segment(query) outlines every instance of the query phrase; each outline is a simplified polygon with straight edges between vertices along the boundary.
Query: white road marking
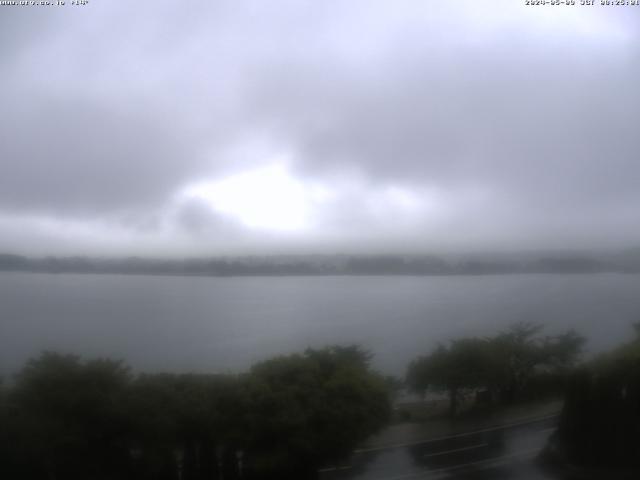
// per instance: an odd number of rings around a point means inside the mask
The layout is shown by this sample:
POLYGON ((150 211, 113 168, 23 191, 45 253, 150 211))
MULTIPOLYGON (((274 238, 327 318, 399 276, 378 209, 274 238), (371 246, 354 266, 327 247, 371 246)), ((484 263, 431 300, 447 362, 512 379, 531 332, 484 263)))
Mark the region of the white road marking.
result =
POLYGON ((428 458, 433 457, 445 455, 462 451, 470 450, 484 447, 490 445, 487 443, 481 443, 483 444, 478 444, 476 445, 443 451, 431 454, 427 454, 423 455, 424 458, 428 458))
POLYGON ((384 446, 355 450, 353 454, 358 454, 389 449, 399 448, 431 443, 455 438, 459 438, 476 434, 490 432, 528 424, 535 423, 559 416, 559 413, 556 414, 548 415, 527 420, 515 422, 493 427, 441 437, 419 440, 413 442, 393 444, 384 446))
POLYGON ((352 466, 348 465, 347 466, 331 467, 329 467, 321 469, 318 470, 318 473, 321 473, 334 471, 347 470, 352 468, 352 466))
POLYGON ((425 475, 433 476, 434 475, 445 474, 455 470, 467 467, 487 467, 493 465, 498 465, 506 462, 511 459, 519 457, 524 457, 537 454, 540 450, 538 447, 534 449, 522 450, 511 454, 478 461, 459 464, 449 467, 437 469, 424 469, 420 471, 391 477, 382 477, 376 480, 400 480, 408 478, 413 478, 425 475))

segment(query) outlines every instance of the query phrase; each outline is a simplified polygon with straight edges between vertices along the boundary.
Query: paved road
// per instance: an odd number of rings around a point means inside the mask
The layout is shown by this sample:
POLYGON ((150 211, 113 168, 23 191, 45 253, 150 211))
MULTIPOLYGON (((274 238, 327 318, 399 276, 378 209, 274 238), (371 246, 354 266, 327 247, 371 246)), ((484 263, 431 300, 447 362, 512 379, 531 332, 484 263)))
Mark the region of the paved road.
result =
POLYGON ((558 418, 556 414, 480 430, 408 444, 400 444, 357 451, 353 456, 349 464, 336 468, 321 470, 320 480, 376 480, 465 479, 535 480, 552 478, 541 471, 534 461, 555 428, 558 418))

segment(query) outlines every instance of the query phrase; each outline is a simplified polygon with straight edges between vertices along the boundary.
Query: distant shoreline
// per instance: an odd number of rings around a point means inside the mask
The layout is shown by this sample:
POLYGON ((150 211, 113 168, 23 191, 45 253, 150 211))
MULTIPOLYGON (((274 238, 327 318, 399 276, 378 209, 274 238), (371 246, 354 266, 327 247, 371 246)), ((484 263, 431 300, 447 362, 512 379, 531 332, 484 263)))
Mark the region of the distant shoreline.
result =
POLYGON ((56 257, 32 258, 9 254, 0 254, 0 272, 64 274, 104 274, 193 277, 314 277, 337 276, 439 276, 474 276, 528 274, 598 274, 603 273, 640 274, 640 257, 613 257, 599 258, 574 255, 563 255, 521 258, 491 257, 460 257, 452 260, 433 256, 402 256, 398 255, 358 256, 335 255, 315 256, 292 256, 179 259, 146 259, 134 257, 115 259, 105 259, 86 257, 56 257))

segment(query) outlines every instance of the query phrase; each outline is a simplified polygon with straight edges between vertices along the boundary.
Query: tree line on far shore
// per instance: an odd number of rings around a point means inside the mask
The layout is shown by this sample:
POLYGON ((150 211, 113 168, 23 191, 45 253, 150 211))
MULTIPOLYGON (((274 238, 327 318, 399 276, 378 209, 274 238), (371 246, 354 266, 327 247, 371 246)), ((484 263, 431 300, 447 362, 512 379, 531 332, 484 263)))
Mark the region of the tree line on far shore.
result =
POLYGON ((301 276, 346 275, 466 275, 528 273, 551 273, 640 272, 640 255, 636 252, 594 257, 578 253, 571 254, 565 252, 544 255, 498 256, 463 255, 459 257, 442 257, 426 255, 293 255, 169 259, 138 257, 114 258, 70 257, 53 257, 33 258, 0 252, 0 271, 55 273, 171 275, 221 276, 301 276))

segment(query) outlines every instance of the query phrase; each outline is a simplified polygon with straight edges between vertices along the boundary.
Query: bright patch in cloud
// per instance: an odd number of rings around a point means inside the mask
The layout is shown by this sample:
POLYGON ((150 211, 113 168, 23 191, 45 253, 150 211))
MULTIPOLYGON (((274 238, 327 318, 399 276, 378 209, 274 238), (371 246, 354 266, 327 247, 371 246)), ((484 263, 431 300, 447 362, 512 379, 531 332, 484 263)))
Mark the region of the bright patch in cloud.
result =
POLYGON ((373 183, 357 176, 345 175, 320 179, 300 178, 293 175, 285 162, 277 162, 262 167, 246 170, 226 177, 213 180, 205 180, 186 186, 177 196, 176 208, 194 200, 204 203, 215 213, 233 220, 252 230, 291 233, 302 235, 323 234, 352 236, 361 234, 362 225, 366 225, 376 231, 389 228, 399 229, 420 228, 444 214, 441 198, 430 190, 415 190, 403 185, 373 183))
POLYGON ((323 187, 306 185, 293 177, 281 162, 260 168, 254 169, 215 181, 203 182, 188 187, 182 193, 183 198, 205 200, 215 212, 234 217, 247 227, 259 229, 282 231, 297 231, 309 228, 312 222, 312 211, 314 204, 322 202, 330 196, 330 192, 323 187))

